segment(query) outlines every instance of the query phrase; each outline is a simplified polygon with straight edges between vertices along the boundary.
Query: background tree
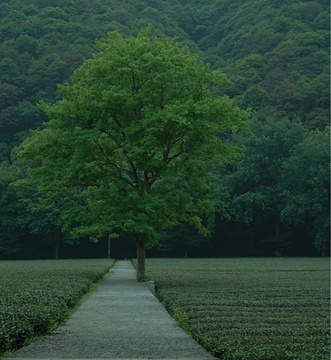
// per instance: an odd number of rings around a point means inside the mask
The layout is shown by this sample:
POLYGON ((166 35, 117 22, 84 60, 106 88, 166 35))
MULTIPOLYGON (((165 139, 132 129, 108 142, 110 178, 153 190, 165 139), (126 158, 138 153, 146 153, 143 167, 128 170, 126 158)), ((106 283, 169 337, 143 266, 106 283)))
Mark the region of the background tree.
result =
POLYGON ((16 206, 19 211, 15 221, 17 227, 28 230, 32 234, 38 237, 39 253, 47 252, 51 252, 54 259, 59 259, 60 255, 60 244, 64 242, 73 243, 75 242, 70 237, 63 234, 61 230, 63 225, 63 222, 60 215, 61 204, 65 203, 65 198, 57 199, 55 198, 50 201, 44 198, 42 193, 39 190, 40 185, 38 180, 30 180, 25 178, 17 181, 11 186, 16 190, 17 201, 16 199, 16 206))
POLYGON ((290 157, 295 145, 301 142, 308 131, 299 123, 294 123, 285 118, 280 121, 276 121, 269 119, 265 124, 261 123, 256 120, 252 121, 251 128, 252 132, 251 136, 244 136, 238 135, 235 141, 237 144, 245 147, 245 157, 235 162, 232 172, 228 175, 227 180, 232 196, 232 211, 235 218, 246 223, 259 222, 261 230, 259 235, 263 234, 262 228, 268 228, 261 240, 269 243, 273 246, 275 254, 280 256, 285 248, 287 240, 285 230, 281 220, 283 185, 281 182, 281 176, 283 173, 284 162, 290 157))
POLYGON ((281 214, 284 221, 290 224, 304 224, 307 231, 312 233, 315 247, 326 256, 330 250, 330 144, 330 129, 328 128, 322 132, 317 130, 311 131, 305 139, 296 146, 291 156, 285 161, 284 168, 281 179, 284 185, 283 200, 284 206, 281 214))
POLYGON ((0 258, 6 257, 10 258, 20 251, 22 246, 19 239, 22 237, 22 230, 17 228, 16 219, 19 213, 17 206, 17 194, 9 185, 20 177, 17 173, 17 169, 4 162, 0 164, 0 254, 0 258))
POLYGON ((218 71, 210 72, 207 67, 175 40, 149 35, 150 30, 146 29, 136 37, 124 38, 117 33, 111 33, 108 40, 98 42, 97 48, 99 52, 74 73, 71 84, 65 84, 59 88, 63 99, 53 105, 41 104, 51 120, 43 131, 36 131, 31 139, 26 142, 23 157, 34 161, 36 168, 33 173, 41 177, 42 189, 48 197, 69 188, 77 201, 67 202, 63 208, 63 216, 68 228, 72 227, 75 235, 89 235, 93 237, 122 233, 131 235, 136 239, 138 264, 137 279, 142 280, 145 275, 145 248, 155 244, 161 230, 183 223, 194 225, 203 233, 205 229, 201 222, 201 215, 214 210, 207 179, 208 171, 220 162, 229 161, 238 151, 232 146, 221 140, 221 134, 245 128, 247 117, 246 113, 234 107, 227 97, 211 97, 210 88, 220 86, 226 78, 218 71))

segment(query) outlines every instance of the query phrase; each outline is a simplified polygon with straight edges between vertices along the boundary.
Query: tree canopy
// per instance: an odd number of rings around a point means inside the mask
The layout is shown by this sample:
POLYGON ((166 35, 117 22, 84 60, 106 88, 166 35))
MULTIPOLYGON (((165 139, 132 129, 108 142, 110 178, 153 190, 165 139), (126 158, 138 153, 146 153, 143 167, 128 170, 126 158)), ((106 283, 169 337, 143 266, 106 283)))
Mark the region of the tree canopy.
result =
POLYGON ((247 113, 235 107, 227 97, 212 96, 212 89, 220 86, 226 81, 224 75, 218 71, 212 71, 175 40, 148 34, 151 30, 147 28, 136 37, 123 37, 117 32, 110 33, 107 40, 98 41, 96 55, 74 72, 71 82, 58 87, 62 99, 54 104, 41 103, 41 107, 52 120, 45 124, 45 130, 34 132, 24 145, 23 158, 30 159, 36 167, 33 172, 41 180, 41 188, 49 198, 69 192, 75 200, 67 202, 62 209, 67 230, 71 227, 76 235, 89 235, 93 237, 116 236, 120 233, 128 234, 136 238, 138 253, 138 279, 144 278, 144 255, 146 246, 154 245, 162 229, 169 228, 182 223, 194 225, 203 232, 201 215, 214 210, 208 182, 208 172, 221 162, 228 162, 237 155, 239 150, 226 141, 227 133, 234 133, 245 128, 247 121, 247 113))

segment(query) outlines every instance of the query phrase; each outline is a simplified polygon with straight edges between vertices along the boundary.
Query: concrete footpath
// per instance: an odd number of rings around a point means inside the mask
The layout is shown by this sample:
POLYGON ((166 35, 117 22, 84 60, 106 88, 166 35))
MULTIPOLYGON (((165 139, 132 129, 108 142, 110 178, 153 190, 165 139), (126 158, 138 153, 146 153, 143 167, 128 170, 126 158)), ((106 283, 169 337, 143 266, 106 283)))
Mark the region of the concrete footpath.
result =
POLYGON ((135 279, 135 270, 129 261, 117 261, 115 268, 111 270, 112 273, 66 322, 49 335, 41 338, 11 355, 8 359, 24 360, 35 359, 96 359, 124 359, 128 360, 139 359, 209 360, 216 359, 209 354, 178 326, 155 296, 151 292, 146 283, 138 283, 135 279))

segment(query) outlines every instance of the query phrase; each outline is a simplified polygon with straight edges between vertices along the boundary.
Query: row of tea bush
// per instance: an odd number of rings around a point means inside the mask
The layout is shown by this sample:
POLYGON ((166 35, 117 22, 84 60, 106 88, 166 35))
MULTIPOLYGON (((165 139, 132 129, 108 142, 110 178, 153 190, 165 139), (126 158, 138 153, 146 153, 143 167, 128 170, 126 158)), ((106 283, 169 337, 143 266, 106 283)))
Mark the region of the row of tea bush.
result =
POLYGON ((90 291, 92 285, 98 282, 109 271, 115 260, 103 259, 83 260, 55 260, 21 261, 0 261, 0 356, 9 351, 14 350, 28 343, 34 338, 47 333, 53 329, 67 317, 69 311, 75 307, 83 296, 90 291))
POLYGON ((177 319, 178 323, 209 351, 223 360, 329 360, 330 328, 330 284, 329 259, 315 258, 223 258, 218 259, 147 259, 147 277, 155 281, 157 295, 171 314, 177 319))

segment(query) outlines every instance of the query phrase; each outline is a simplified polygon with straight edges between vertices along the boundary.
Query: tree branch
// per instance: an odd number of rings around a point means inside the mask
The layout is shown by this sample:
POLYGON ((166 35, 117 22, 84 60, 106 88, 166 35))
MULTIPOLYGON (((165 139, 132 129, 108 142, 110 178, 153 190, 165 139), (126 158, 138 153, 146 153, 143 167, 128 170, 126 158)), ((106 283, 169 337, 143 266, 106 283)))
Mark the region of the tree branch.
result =
POLYGON ((123 177, 122 172, 120 168, 117 164, 113 163, 107 155, 104 150, 98 142, 95 142, 104 157, 109 165, 115 168, 118 172, 118 176, 114 175, 117 178, 124 181, 125 182, 133 188, 134 188, 134 186, 130 181, 123 177))

